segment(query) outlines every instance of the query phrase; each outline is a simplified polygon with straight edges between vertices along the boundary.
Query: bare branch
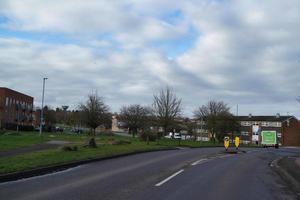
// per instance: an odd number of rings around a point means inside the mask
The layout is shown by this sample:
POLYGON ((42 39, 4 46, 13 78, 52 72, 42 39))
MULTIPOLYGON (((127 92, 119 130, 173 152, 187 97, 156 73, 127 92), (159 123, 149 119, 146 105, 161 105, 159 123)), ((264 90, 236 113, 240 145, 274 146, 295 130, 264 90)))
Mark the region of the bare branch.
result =
POLYGON ((86 124, 87 125, 91 128, 95 130, 99 125, 104 124, 107 119, 108 121, 109 115, 109 107, 104 103, 103 98, 98 96, 97 93, 93 93, 95 94, 90 94, 88 97, 88 99, 85 104, 81 104, 79 107, 82 112, 84 116, 84 120, 86 124))
POLYGON ((173 92, 171 88, 167 87, 165 90, 163 89, 156 95, 154 95, 153 108, 156 117, 160 125, 164 128, 164 132, 166 133, 169 126, 173 123, 175 118, 179 116, 180 116, 182 109, 181 103, 181 99, 177 97, 175 93, 173 92))
POLYGON ((148 124, 149 119, 148 119, 151 115, 151 110, 149 107, 145 107, 138 104, 133 104, 135 105, 124 106, 121 108, 120 115, 120 119, 125 122, 130 130, 131 132, 132 130, 133 136, 136 134, 137 134, 138 129, 145 129, 148 124))

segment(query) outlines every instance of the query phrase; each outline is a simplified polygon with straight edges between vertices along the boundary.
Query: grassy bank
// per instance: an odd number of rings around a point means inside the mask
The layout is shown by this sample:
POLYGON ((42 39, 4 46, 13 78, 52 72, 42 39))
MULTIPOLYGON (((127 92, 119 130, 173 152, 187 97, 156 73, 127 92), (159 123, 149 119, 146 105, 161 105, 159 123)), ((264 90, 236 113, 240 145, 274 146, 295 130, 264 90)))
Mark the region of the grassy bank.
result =
POLYGON ((30 132, 19 133, 15 132, 7 132, 4 134, 0 135, 0 151, 4 151, 8 150, 13 149, 24 147, 31 146, 38 144, 43 143, 49 140, 48 137, 40 137, 39 138, 38 133, 30 132))
POLYGON ((100 136, 96 136, 97 148, 87 148, 83 147, 89 137, 89 136, 85 134, 79 135, 44 133, 42 137, 39 136, 37 132, 24 132, 26 133, 16 134, 0 135, 0 151, 1 151, 39 144, 51 140, 62 140, 71 142, 70 146, 77 145, 77 151, 65 151, 60 148, 53 149, 33 152, 15 156, 4 157, 0 158, 0 174, 22 171, 52 165, 69 163, 70 162, 82 160, 107 157, 120 154, 129 153, 140 151, 148 151, 174 148, 178 146, 187 147, 209 147, 222 146, 222 144, 207 142, 202 142, 187 140, 177 141, 179 140, 166 139, 162 139, 158 142, 150 142, 148 146, 147 143, 136 138, 131 138, 120 136, 110 136, 104 135, 100 136))
POLYGON ((154 145, 146 145, 141 142, 135 142, 131 144, 116 145, 104 144, 100 145, 96 148, 89 148, 79 147, 77 151, 64 151, 60 148, 51 150, 40 151, 32 153, 17 156, 9 157, 5 157, 0 159, 0 174, 21 171, 52 165, 57 164, 64 164, 72 161, 76 161, 97 158, 102 158, 115 155, 134 152, 139 151, 147 151, 154 150, 167 149, 167 147, 154 145))

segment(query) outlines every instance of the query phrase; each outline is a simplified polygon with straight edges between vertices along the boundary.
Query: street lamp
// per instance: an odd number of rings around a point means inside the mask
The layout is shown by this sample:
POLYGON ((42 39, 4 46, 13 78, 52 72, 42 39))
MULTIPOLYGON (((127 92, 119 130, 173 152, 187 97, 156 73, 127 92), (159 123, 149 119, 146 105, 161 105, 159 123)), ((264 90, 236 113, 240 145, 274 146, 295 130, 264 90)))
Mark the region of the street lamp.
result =
POLYGON ((43 121, 43 114, 44 100, 45 85, 45 81, 49 78, 43 78, 43 84, 42 99, 42 105, 41 110, 40 123, 40 127, 39 134, 41 137, 42 133, 43 121))

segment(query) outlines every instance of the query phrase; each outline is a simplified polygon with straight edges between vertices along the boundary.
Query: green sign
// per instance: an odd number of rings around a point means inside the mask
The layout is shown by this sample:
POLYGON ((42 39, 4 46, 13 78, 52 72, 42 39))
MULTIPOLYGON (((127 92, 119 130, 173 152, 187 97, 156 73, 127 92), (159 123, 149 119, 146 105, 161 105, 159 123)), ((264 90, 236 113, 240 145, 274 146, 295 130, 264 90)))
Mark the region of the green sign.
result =
POLYGON ((276 131, 263 131, 261 132, 262 140, 262 144, 266 144, 266 145, 270 144, 271 145, 276 144, 277 140, 276 131))

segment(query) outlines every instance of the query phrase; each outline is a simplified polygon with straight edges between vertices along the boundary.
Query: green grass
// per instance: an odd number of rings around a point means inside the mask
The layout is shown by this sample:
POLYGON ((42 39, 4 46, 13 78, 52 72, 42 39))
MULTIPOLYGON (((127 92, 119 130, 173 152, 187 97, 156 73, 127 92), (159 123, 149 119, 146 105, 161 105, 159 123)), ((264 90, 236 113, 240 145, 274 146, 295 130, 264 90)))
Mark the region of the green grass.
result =
POLYGON ((172 139, 168 139, 162 138, 164 139, 159 140, 159 145, 168 146, 176 146, 189 147, 193 148, 202 147, 210 147, 223 146, 223 144, 210 142, 205 142, 189 140, 182 140, 179 142, 178 140, 172 139))
MULTIPOLYGON (((89 136, 85 134, 79 135, 73 135, 57 133, 44 133, 42 137, 39 137, 37 132, 28 132, 30 133, 25 133, 0 136, 0 151, 38 144, 51 140, 63 140, 72 142, 72 145, 76 145, 79 147, 78 151, 64 151, 60 148, 48 150, 38 151, 21 155, 0 158, 0 174, 23 171, 51 165, 67 163, 69 162, 97 158, 102 158, 119 154, 128 153, 139 151, 146 151, 173 148, 179 146, 178 140, 168 139, 162 138, 157 145, 157 142, 150 142, 149 146, 145 142, 141 141, 137 138, 131 138, 120 136, 96 136, 98 147, 94 149, 90 148, 84 148, 83 145, 87 140, 89 136), (112 139, 117 141, 120 140, 130 140, 132 144, 112 145, 107 142, 112 139)), ((180 146, 187 147, 203 147, 222 146, 222 144, 216 144, 209 142, 201 142, 186 140, 180 141, 180 146)))
POLYGON ((38 144, 44 143, 51 140, 58 140, 69 141, 75 143, 82 143, 82 142, 87 140, 88 136, 85 134, 77 135, 57 133, 53 133, 43 132, 42 137, 41 135, 40 137, 38 132, 8 132, 0 136, 0 151, 4 151, 24 147, 32 146, 38 144))
POLYGON ((27 133, 19 133, 19 134, 15 132, 7 132, 6 134, 0 135, 0 151, 2 151, 19 148, 23 147, 32 146, 38 144, 43 143, 49 140, 48 137, 40 137, 39 138, 38 133, 31 132, 27 133))
POLYGON ((58 149, 39 151, 32 153, 17 156, 0 158, 0 174, 21 171, 37 168, 50 165, 67 163, 73 161, 83 160, 97 158, 102 158, 115 155, 140 151, 146 151, 164 149, 168 149, 168 147, 161 146, 153 144, 147 145, 143 142, 133 142, 132 144, 116 145, 104 144, 100 145, 96 148, 89 148, 79 147, 78 151, 65 151, 58 149))

